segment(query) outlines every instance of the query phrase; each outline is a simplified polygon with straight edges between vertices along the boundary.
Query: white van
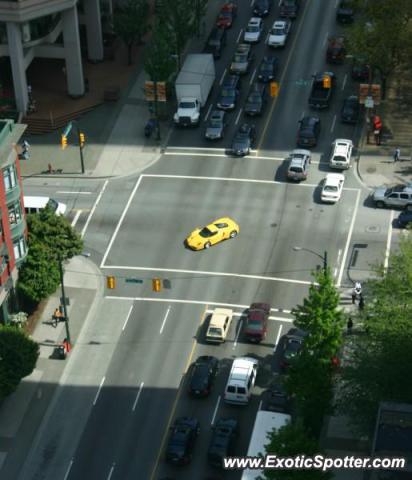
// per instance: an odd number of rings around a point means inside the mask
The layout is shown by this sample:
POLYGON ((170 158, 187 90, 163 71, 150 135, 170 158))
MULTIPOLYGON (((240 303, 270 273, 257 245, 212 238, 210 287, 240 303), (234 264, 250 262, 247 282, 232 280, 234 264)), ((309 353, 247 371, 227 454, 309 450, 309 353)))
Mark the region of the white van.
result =
POLYGON ((24 196, 24 205, 26 214, 38 213, 48 205, 57 215, 64 215, 66 211, 67 207, 66 205, 55 200, 49 197, 41 196, 24 196))
POLYGON ((246 404, 249 402, 256 379, 258 367, 258 360, 248 357, 242 357, 234 359, 231 370, 224 394, 224 400, 226 403, 239 404, 246 404))
POLYGON ((231 309, 217 308, 214 311, 210 320, 206 335, 206 341, 210 343, 221 343, 225 342, 228 332, 230 328, 233 316, 233 312, 231 309))

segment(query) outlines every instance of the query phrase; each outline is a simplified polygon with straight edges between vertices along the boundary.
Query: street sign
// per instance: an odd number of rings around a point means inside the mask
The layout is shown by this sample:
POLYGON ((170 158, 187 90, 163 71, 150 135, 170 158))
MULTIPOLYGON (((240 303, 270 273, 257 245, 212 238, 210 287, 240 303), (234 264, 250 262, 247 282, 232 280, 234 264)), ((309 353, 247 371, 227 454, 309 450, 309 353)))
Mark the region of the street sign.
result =
POLYGON ((128 277, 130 278, 126 278, 125 281, 127 283, 135 283, 142 284, 144 280, 132 277, 128 277))
POLYGON ((166 90, 166 82, 158 82, 156 83, 157 93, 157 100, 161 102, 165 102, 167 101, 166 90))
MULTIPOLYGON (((381 85, 377 84, 360 84, 359 89, 359 104, 365 104, 367 98, 372 98, 375 105, 379 105, 381 101, 381 85)), ((370 106, 366 108, 371 108, 370 106)))
POLYGON ((379 105, 381 100, 381 85, 377 84, 372 84, 371 87, 371 95, 373 99, 375 105, 379 105))
POLYGON ((166 82, 160 82, 146 81, 144 89, 145 93, 145 99, 151 102, 155 101, 157 96, 157 101, 166 102, 167 99, 166 94, 166 82))
POLYGON ((371 96, 367 96, 365 100, 364 104, 366 108, 373 108, 374 106, 374 101, 372 97, 371 96))

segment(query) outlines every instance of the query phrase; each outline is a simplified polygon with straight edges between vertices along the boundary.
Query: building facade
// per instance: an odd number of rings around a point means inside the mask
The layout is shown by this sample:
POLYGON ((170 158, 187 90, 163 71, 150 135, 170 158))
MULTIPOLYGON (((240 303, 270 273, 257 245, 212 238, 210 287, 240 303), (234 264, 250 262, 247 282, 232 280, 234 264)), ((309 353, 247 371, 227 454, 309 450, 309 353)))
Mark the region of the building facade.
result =
POLYGON ((20 161, 16 146, 20 140, 26 125, 16 124, 11 120, 0 120, 0 156, 1 168, 0 191, 0 323, 8 323, 10 314, 17 311, 15 288, 18 276, 18 268, 27 254, 27 227, 24 208, 22 183, 20 171, 20 161))
POLYGON ((0 57, 10 57, 14 94, 17 110, 24 115, 29 109, 31 92, 26 77, 26 71, 34 58, 64 59, 68 94, 74 98, 84 95, 85 89, 80 42, 79 23, 83 23, 86 29, 88 60, 92 62, 98 62, 103 60, 104 53, 101 14, 101 2, 105 10, 111 14, 113 10, 112 0, 0 0, 0 57))

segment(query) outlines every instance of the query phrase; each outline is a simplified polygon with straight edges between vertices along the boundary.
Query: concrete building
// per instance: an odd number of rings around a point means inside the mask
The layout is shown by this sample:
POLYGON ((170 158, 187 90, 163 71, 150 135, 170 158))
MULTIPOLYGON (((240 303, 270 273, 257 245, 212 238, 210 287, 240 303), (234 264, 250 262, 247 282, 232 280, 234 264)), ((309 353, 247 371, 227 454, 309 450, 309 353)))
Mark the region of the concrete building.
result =
POLYGON ((20 140, 26 126, 15 123, 11 120, 0 120, 0 155, 1 169, 0 190, 0 323, 8 323, 9 314, 15 312, 17 307, 16 303, 15 288, 18 276, 18 267, 26 256, 27 252, 27 228, 24 209, 22 184, 20 172, 20 161, 16 146, 20 140))
POLYGON ((85 83, 83 71, 79 27, 84 24, 87 38, 87 56, 89 61, 98 62, 103 60, 102 9, 112 14, 113 8, 112 0, 0 0, 0 57, 10 57, 13 88, 17 111, 26 114, 31 102, 31 89, 27 82, 26 71, 33 59, 37 58, 64 59, 64 70, 67 81, 67 93, 74 98, 84 95, 85 91, 85 83))

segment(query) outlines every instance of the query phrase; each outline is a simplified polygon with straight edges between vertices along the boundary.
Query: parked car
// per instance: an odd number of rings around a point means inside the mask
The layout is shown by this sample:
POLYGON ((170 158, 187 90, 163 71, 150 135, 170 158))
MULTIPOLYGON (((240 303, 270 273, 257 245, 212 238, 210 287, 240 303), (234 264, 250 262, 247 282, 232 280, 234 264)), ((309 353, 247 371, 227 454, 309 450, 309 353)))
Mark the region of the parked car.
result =
POLYGON ((291 361, 298 355, 303 345, 304 340, 308 333, 298 328, 292 328, 285 337, 282 346, 282 355, 280 365, 283 370, 287 369, 290 365, 291 361))
POLYGON ((249 21, 244 33, 244 43, 259 43, 263 30, 263 20, 259 17, 252 17, 249 21))
POLYGON ((260 64, 257 75, 259 81, 266 83, 272 81, 275 77, 278 65, 278 61, 276 57, 270 55, 268 56, 264 56, 260 64))
POLYGON ((258 116, 262 115, 262 114, 267 102, 267 94, 266 85, 261 83, 255 82, 251 87, 245 104, 244 111, 245 114, 251 116, 258 116))
POLYGON ((200 430, 199 421, 193 417, 180 417, 175 420, 173 427, 172 425, 168 444, 166 450, 166 460, 171 463, 179 465, 182 465, 190 463, 196 439, 200 430))
POLYGON ((341 120, 343 123, 356 124, 359 118, 360 110, 359 98, 355 95, 351 95, 344 100, 343 105, 341 111, 341 120))
POLYGON ((307 178, 310 165, 311 161, 311 152, 308 150, 299 149, 295 149, 290 156, 289 163, 287 171, 287 177, 289 180, 298 181, 306 180, 307 178))
POLYGON ((320 133, 320 118, 311 116, 307 116, 302 118, 299 122, 299 127, 297 137, 297 145, 301 147, 313 147, 317 145, 318 138, 320 133))
POLYGON ((251 50, 251 45, 243 43, 239 44, 232 60, 230 67, 230 73, 235 74, 243 75, 249 72, 252 59, 253 58, 251 50))
POLYGON ((216 140, 224 138, 224 133, 226 126, 225 116, 225 112, 221 110, 212 110, 212 111, 208 120, 205 132, 205 138, 212 140, 216 140))
POLYGON ((270 305, 265 303, 252 303, 248 309, 245 323, 244 334, 246 339, 251 342, 260 342, 264 340, 266 336, 267 332, 268 324, 268 320, 270 312, 270 305))
POLYGON ((345 178, 343 174, 337 173, 328 173, 325 178, 322 184, 321 197, 321 201, 325 203, 334 203, 338 202, 341 197, 345 178))
POLYGON ((236 107, 236 103, 239 95, 239 86, 240 84, 238 75, 227 75, 224 80, 219 97, 217 99, 216 105, 219 109, 226 110, 232 110, 236 107))
POLYGON ((328 45, 326 53, 326 59, 327 63, 334 64, 343 64, 346 56, 345 38, 342 36, 337 36, 329 38, 328 45))
POLYGON ((253 11, 254 15, 261 17, 263 17, 269 15, 272 7, 273 1, 274 0, 255 0, 253 7, 253 11))
POLYGON ((372 196, 375 206, 379 208, 387 207, 400 208, 409 208, 412 204, 412 184, 408 184, 404 185, 396 185, 392 187, 388 187, 384 186, 376 188, 372 196))
POLYGON ((397 225, 401 228, 405 228, 412 224, 412 211, 410 210, 403 210, 399 215, 397 219, 397 225))
POLYGON ((296 18, 298 13, 299 7, 299 0, 281 0, 280 5, 280 12, 279 10, 280 17, 292 18, 292 19, 296 18))
POLYGON ((189 390, 190 394, 195 397, 205 397, 209 395, 218 369, 218 358, 211 356, 200 356, 193 365, 190 379, 189 390))
POLYGON ((290 397, 287 393, 281 381, 278 380, 272 384, 270 388, 263 393, 262 410, 267 411, 290 413, 290 405, 291 401, 290 397))
POLYGON ((225 28, 214 27, 211 32, 207 41, 204 51, 204 53, 209 53, 213 54, 214 58, 217 59, 221 57, 222 50, 226 44, 227 38, 227 33, 225 28))
POLYGON ((270 47, 276 48, 277 47, 285 47, 286 43, 291 27, 291 22, 288 18, 283 20, 278 20, 273 23, 271 30, 270 30, 266 40, 266 44, 270 47))
POLYGON ((233 448, 238 434, 238 423, 236 419, 232 418, 219 418, 213 428, 213 433, 208 450, 208 463, 215 467, 222 468, 224 458, 234 454, 233 448))
POLYGON ((238 129, 234 136, 231 147, 231 151, 233 155, 240 156, 244 156, 249 154, 255 143, 256 137, 256 130, 254 125, 246 123, 243 123, 238 129))
POLYGON ((353 22, 354 20, 354 14, 353 1, 351 0, 341 0, 338 6, 336 14, 336 19, 339 23, 344 24, 348 24, 353 22))
POLYGON ((231 28, 234 20, 237 14, 237 4, 233 2, 227 2, 222 6, 216 22, 216 26, 222 28, 231 28))

